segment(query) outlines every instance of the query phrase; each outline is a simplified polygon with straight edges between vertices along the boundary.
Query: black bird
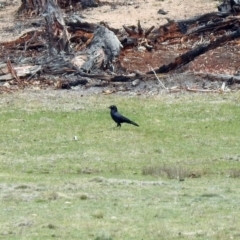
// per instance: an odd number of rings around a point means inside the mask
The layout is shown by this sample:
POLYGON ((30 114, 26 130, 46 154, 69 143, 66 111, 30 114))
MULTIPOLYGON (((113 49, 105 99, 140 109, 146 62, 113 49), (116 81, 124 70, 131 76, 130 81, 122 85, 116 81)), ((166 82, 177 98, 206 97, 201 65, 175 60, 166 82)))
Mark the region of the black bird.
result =
POLYGON ((121 123, 126 123, 131 124, 136 126, 140 126, 139 125, 125 117, 121 115, 118 111, 116 106, 115 105, 111 105, 109 108, 111 109, 111 112, 110 113, 113 120, 117 123, 117 127, 121 127, 121 123))

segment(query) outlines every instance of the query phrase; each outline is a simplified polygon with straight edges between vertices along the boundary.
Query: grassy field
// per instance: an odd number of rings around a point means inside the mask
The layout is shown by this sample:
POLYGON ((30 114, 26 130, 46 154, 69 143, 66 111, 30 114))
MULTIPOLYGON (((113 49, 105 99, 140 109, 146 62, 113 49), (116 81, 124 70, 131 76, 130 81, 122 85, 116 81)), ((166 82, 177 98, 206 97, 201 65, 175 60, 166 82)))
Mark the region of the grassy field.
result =
POLYGON ((26 91, 0 97, 1 114, 0 122, 0 239, 83 239, 104 240, 127 239, 131 240, 148 239, 240 239, 240 94, 238 93, 202 95, 196 94, 169 94, 153 97, 109 95, 81 95, 77 92, 59 91, 34 92, 26 91), (121 129, 113 128, 117 125, 111 120, 108 105, 116 104, 120 112, 139 124, 140 127, 124 124, 121 129))

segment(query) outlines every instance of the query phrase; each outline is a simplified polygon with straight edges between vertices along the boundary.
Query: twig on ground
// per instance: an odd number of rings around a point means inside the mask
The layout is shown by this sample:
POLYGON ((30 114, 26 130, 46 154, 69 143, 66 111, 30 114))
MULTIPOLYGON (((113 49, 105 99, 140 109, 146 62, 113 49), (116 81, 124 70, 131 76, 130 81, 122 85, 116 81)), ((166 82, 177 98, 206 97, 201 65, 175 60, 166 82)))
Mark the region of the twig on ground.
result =
POLYGON ((22 84, 22 83, 19 77, 18 76, 16 71, 13 67, 10 60, 7 61, 7 66, 9 71, 11 74, 17 81, 21 86, 22 84))
POLYGON ((165 87, 161 80, 159 79, 156 73, 153 68, 149 65, 149 67, 152 71, 160 84, 164 89, 169 91, 169 89, 165 87))
POLYGON ((186 87, 186 91, 195 92, 211 93, 221 93, 222 92, 221 89, 216 90, 206 89, 193 89, 195 88, 191 89, 193 88, 186 87))

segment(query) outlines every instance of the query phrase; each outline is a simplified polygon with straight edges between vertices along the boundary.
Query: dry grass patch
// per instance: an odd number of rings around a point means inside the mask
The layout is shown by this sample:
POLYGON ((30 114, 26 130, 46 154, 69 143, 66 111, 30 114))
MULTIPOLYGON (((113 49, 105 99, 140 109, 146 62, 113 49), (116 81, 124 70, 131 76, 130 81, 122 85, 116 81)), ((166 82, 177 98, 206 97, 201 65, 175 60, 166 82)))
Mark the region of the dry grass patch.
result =
POLYGON ((230 169, 229 172, 229 177, 234 178, 240 178, 240 169, 230 169))
POLYGON ((158 166, 147 166, 143 167, 142 172, 143 175, 151 175, 157 177, 166 177, 169 179, 174 179, 183 180, 186 178, 197 178, 201 177, 204 173, 199 171, 194 171, 189 169, 185 166, 181 165, 162 165, 158 166))

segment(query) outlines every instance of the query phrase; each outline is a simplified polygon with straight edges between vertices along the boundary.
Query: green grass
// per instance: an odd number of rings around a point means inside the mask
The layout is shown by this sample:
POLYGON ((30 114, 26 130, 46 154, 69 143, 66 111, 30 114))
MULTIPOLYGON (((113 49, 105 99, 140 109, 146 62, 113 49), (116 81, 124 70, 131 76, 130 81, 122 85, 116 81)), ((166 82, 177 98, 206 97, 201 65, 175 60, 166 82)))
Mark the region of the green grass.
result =
POLYGON ((26 92, 0 96, 1 115, 0 122, 0 238, 9 239, 96 239, 100 240, 125 239, 236 239, 240 236, 239 219, 240 211, 239 207, 240 145, 239 137, 240 123, 240 96, 239 92, 223 95, 208 95, 188 94, 166 95, 151 97, 136 96, 104 95, 81 96, 76 92, 43 92, 26 92), (139 124, 140 128, 124 124, 121 129, 114 129, 116 124, 110 118, 108 106, 112 104, 117 105, 120 112, 139 124), (75 135, 78 140, 73 140, 75 135))

